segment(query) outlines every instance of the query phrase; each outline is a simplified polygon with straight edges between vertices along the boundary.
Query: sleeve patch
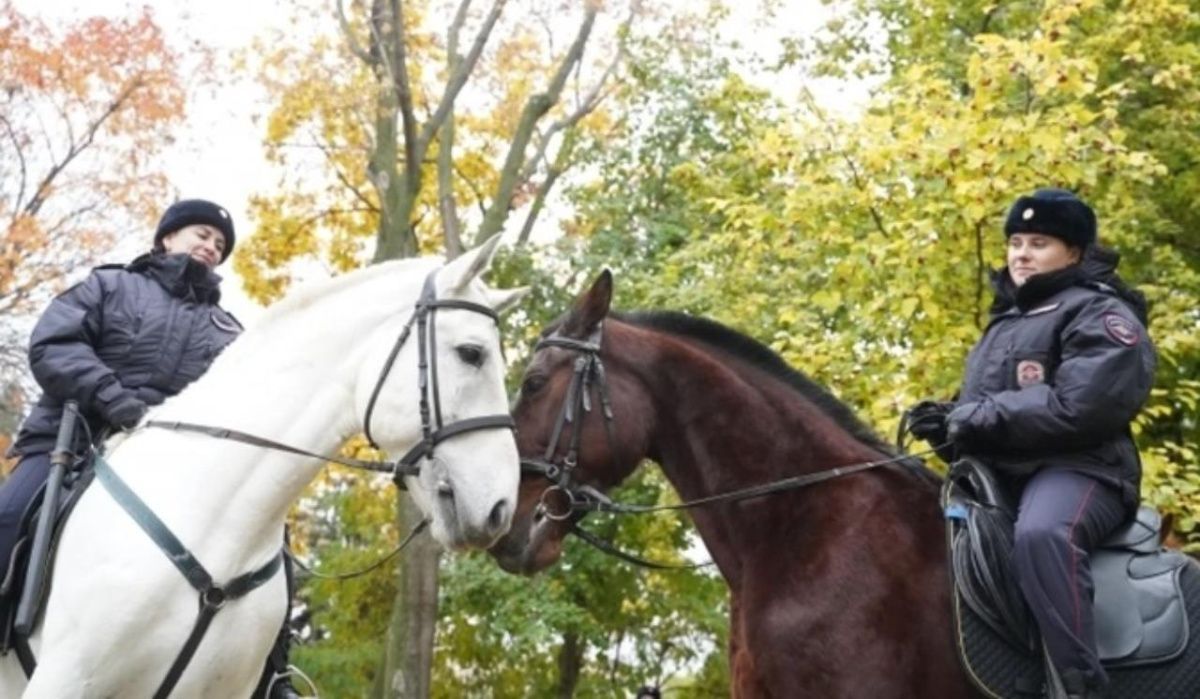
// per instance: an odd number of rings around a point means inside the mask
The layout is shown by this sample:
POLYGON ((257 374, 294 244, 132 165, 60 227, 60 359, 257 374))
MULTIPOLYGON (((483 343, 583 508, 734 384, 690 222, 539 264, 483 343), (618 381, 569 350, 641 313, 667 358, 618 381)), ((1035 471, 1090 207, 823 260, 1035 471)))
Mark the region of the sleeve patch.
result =
POLYGON ((1102 318, 1105 329, 1110 338, 1122 345, 1131 347, 1137 344, 1140 339, 1140 334, 1135 324, 1126 318, 1116 313, 1106 313, 1102 318))

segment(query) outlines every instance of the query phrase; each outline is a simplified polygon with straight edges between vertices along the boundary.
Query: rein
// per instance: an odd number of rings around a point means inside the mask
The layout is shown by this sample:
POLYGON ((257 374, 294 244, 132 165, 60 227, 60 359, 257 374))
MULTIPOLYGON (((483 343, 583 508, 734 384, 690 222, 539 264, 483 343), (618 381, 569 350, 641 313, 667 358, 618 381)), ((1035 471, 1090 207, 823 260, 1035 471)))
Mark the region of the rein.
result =
POLYGON ((318 571, 303 563, 289 547, 283 549, 284 555, 306 574, 310 577, 326 580, 344 581, 363 576, 378 569, 401 553, 429 523, 428 519, 423 519, 415 525, 401 542, 390 552, 375 562, 363 568, 345 573, 331 574, 318 571))
POLYGON ((592 511, 622 515, 688 510, 713 504, 735 502, 803 488, 820 483, 935 453, 938 447, 914 453, 832 468, 673 504, 659 505, 640 505, 615 501, 589 485, 574 485, 572 475, 577 465, 582 432, 581 428, 582 414, 591 411, 590 391, 595 385, 603 408, 604 424, 611 457, 615 453, 614 416, 609 398, 605 372, 600 357, 603 324, 601 322, 585 342, 554 333, 542 339, 535 347, 535 352, 545 347, 559 347, 577 352, 572 378, 557 422, 542 459, 521 459, 522 472, 544 476, 554 484, 543 492, 537 508, 540 513, 554 521, 569 521, 569 531, 602 552, 643 567, 658 569, 687 569, 710 565, 712 561, 700 564, 677 565, 651 561, 623 551, 579 526, 581 518, 592 511), (567 452, 561 461, 555 461, 563 431, 568 423, 574 424, 567 452), (549 506, 549 496, 559 491, 568 499, 565 508, 556 512, 549 506))

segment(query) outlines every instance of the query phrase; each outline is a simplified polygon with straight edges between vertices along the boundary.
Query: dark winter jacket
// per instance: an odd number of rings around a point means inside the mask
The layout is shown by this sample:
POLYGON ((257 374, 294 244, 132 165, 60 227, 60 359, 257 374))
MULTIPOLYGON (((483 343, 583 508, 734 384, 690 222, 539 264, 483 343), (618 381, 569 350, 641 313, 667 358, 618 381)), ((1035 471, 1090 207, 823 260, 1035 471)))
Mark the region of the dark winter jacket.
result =
POLYGON ((1146 330, 1146 305, 1142 295, 1126 286, 1116 275, 1117 254, 1094 247, 1080 264, 1048 274, 1032 276, 1022 287, 1015 287, 1005 269, 992 277, 997 296, 988 327, 968 357, 964 383, 949 422, 950 434, 962 451, 984 459, 1019 482, 1041 468, 1066 469, 1081 472, 1118 487, 1130 508, 1137 503, 1141 468, 1129 425, 1150 394, 1156 361, 1154 349, 1146 330))
POLYGON ((241 327, 234 317, 218 306, 220 277, 185 254, 151 254, 140 257, 127 266, 113 265, 96 268, 86 279, 55 298, 33 329, 29 354, 33 374, 44 392, 21 427, 10 454, 21 455, 52 450, 65 400, 76 399, 94 435, 110 424, 114 412, 133 415, 176 394, 206 371, 219 352, 239 335, 241 327))

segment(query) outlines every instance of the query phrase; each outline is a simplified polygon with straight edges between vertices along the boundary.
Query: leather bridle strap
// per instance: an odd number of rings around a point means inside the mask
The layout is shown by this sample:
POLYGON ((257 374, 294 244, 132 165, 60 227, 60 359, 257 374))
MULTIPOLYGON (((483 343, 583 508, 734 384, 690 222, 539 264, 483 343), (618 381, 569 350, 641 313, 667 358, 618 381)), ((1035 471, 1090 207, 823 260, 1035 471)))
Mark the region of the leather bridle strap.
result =
POLYGON ((268 562, 256 569, 234 578, 224 585, 215 584, 211 575, 196 558, 145 503, 115 472, 102 456, 96 455, 94 467, 96 476, 113 498, 155 543, 199 594, 199 612, 190 634, 154 695, 155 699, 163 699, 169 695, 193 657, 214 616, 229 601, 238 599, 264 584, 277 574, 281 567, 283 558, 282 552, 272 557, 268 562))
POLYGON ((447 425, 428 435, 426 439, 415 445, 403 456, 396 463, 399 471, 416 475, 419 471, 419 467, 415 463, 424 457, 431 457, 434 446, 456 435, 483 429, 496 428, 515 429, 515 423, 511 416, 505 415, 495 415, 463 419, 447 425))
POLYGON ((314 458, 361 470, 405 476, 417 476, 417 470, 399 462, 365 460, 329 455, 318 454, 238 430, 178 421, 149 420, 142 426, 202 434, 214 438, 240 442, 253 446, 314 458))
POLYGON ((677 564, 658 562, 629 553, 618 548, 607 540, 601 538, 582 528, 578 522, 572 522, 569 531, 590 545, 604 553, 640 567, 658 570, 685 570, 696 569, 713 565, 713 561, 709 561, 686 564, 677 564))
POLYGON ((579 511, 627 514, 639 514, 664 511, 685 510, 721 502, 734 502, 797 489, 888 465, 901 463, 909 459, 931 453, 933 449, 925 451, 829 469, 802 475, 670 505, 644 506, 592 498, 572 499, 572 508, 579 511))

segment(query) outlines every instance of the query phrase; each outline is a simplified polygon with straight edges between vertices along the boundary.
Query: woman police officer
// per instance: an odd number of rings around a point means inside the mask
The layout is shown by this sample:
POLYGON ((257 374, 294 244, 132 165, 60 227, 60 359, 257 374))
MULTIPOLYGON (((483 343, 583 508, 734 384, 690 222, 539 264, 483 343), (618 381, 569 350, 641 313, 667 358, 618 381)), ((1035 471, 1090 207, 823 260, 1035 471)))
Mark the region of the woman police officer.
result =
MULTIPOLYGON (((8 455, 21 457, 11 476, 0 487, 0 576, 9 563, 22 513, 49 475, 49 452, 53 448, 65 401, 75 400, 88 429, 82 431, 97 441, 108 431, 135 427, 148 408, 183 390, 207 370, 221 350, 238 336, 242 325, 219 305, 221 278, 212 271, 229 257, 236 241, 232 218, 226 209, 204 199, 179 200, 167 209, 154 232, 152 251, 125 265, 107 265, 94 269, 87 278, 56 297, 34 326, 29 351, 30 365, 43 393, 23 423, 8 455)), ((286 634, 281 634, 280 647, 273 651, 267 678, 286 670, 286 634)), ((287 682, 277 682, 272 697, 286 697, 291 689, 287 682)))
POLYGON ((1137 509, 1141 464, 1129 426, 1150 393, 1156 361, 1154 348, 1148 336, 1145 299, 1116 276, 1117 254, 1096 245, 1096 218, 1091 208, 1068 190, 1040 189, 1014 203, 1006 218, 1007 266, 992 275, 995 298, 988 327, 969 355, 960 393, 952 404, 921 403, 911 412, 915 434, 939 446, 949 440, 959 455, 969 455, 989 462, 1020 499, 1014 535, 1014 570, 1041 633, 1046 651, 1070 697, 1098 697, 1108 680, 1097 654, 1091 604, 1093 589, 1087 555, 1137 509))

